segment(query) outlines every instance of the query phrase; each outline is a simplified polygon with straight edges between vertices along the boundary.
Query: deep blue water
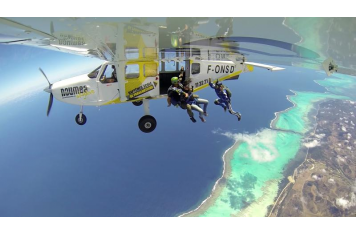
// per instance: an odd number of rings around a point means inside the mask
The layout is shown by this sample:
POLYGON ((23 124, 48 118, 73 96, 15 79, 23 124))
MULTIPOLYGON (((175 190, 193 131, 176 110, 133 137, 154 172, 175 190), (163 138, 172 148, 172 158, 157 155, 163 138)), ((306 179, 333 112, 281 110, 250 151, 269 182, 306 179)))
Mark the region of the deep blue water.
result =
POLYGON ((215 92, 209 88, 197 93, 203 98, 209 99, 207 123, 191 123, 185 111, 173 107, 167 108, 165 99, 150 101, 150 113, 159 121, 156 130, 149 134, 142 133, 136 125, 143 112, 142 107, 135 107, 131 103, 100 107, 85 107, 84 112, 88 118, 87 125, 79 126, 75 123, 74 118, 80 107, 54 101, 50 117, 46 117, 48 94, 43 92, 27 100, 20 102, 11 102, 0 107, 0 216, 176 216, 194 208, 209 195, 213 185, 222 173, 222 155, 234 142, 223 136, 211 133, 219 127, 222 131, 241 132, 255 132, 260 129, 268 127, 276 112, 291 106, 285 96, 292 93, 288 89, 296 90, 326 92, 323 88, 313 82, 313 79, 324 79, 324 75, 310 70, 288 67, 286 71, 272 72, 258 69, 254 72, 241 75, 239 81, 228 81, 224 83, 232 90, 233 108, 242 113, 242 119, 239 123, 236 117, 224 112, 222 108, 213 104, 215 92))

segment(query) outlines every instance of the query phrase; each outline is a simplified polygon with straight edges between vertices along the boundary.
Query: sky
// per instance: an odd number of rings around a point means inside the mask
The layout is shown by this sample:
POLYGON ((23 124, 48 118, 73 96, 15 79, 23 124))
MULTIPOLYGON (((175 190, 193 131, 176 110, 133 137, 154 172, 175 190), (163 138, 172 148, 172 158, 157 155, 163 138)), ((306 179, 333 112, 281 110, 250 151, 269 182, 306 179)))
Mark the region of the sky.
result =
POLYGON ((0 72, 1 76, 0 85, 0 105, 3 103, 13 99, 18 98, 24 95, 39 91, 48 86, 48 83, 38 68, 42 68, 51 83, 78 75, 90 72, 101 64, 103 61, 93 58, 89 58, 61 52, 26 46, 18 45, 6 45, 0 44, 0 72))

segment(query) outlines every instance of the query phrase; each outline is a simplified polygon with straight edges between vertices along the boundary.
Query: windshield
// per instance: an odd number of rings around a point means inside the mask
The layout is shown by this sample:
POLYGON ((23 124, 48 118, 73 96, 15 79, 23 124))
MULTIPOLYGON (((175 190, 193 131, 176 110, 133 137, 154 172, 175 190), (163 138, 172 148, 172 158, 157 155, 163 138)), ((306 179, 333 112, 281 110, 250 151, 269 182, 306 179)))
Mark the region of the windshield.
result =
POLYGON ((88 77, 94 79, 92 78, 96 78, 98 74, 101 67, 101 65, 98 67, 93 71, 88 74, 88 77))

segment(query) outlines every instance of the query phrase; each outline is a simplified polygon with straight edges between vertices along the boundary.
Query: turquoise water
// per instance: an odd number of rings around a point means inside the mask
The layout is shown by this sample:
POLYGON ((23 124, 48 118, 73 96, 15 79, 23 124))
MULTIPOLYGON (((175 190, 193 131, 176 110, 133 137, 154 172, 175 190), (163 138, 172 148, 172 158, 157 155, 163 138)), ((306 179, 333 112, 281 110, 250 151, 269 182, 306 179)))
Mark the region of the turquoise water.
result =
POLYGON ((232 172, 231 176, 228 180, 226 186, 217 200, 214 205, 209 208, 202 216, 229 216, 239 214, 242 209, 252 203, 257 202, 256 206, 249 209, 249 215, 258 216, 264 216, 268 207, 278 191, 278 181, 283 177, 281 170, 296 153, 298 151, 301 135, 291 133, 281 132, 266 129, 256 134, 246 135, 239 140, 244 142, 237 149, 234 154, 234 158, 231 162, 232 172))
POLYGON ((331 91, 327 93, 309 92, 300 92, 294 91, 295 95, 287 96, 294 106, 278 114, 278 118, 274 124, 274 130, 270 129, 264 129, 256 133, 250 134, 222 134, 229 137, 233 137, 237 141, 242 142, 235 151, 231 164, 231 175, 227 180, 226 186, 221 192, 216 201, 204 212, 200 216, 265 216, 267 213, 268 206, 273 205, 278 193, 278 185, 282 179, 287 178, 283 174, 284 168, 292 158, 294 158, 302 144, 303 133, 304 134, 313 128, 314 120, 308 120, 308 114, 314 109, 316 103, 327 99, 353 99, 353 97, 341 96, 341 94, 350 94, 350 92, 355 86, 355 78, 349 76, 337 75, 338 78, 329 78, 316 82, 331 91))
POLYGON ((356 78, 352 76, 349 76, 341 74, 334 74, 333 77, 327 78, 325 80, 321 80, 315 81, 317 83, 322 86, 326 87, 330 92, 335 94, 347 96, 351 98, 352 100, 356 100, 356 92, 355 94, 356 88, 356 78))

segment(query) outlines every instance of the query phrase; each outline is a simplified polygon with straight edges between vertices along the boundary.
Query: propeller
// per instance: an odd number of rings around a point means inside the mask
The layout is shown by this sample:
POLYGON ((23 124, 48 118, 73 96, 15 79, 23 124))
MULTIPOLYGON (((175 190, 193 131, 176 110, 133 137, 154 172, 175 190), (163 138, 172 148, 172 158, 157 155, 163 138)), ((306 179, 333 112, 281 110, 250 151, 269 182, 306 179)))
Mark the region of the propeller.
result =
POLYGON ((39 69, 40 71, 46 79, 49 84, 48 88, 45 88, 44 91, 50 93, 49 101, 47 111, 47 116, 49 116, 49 112, 50 113, 53 102, 53 96, 52 91, 51 87, 52 89, 52 85, 49 81, 46 75, 40 67, 39 69))

